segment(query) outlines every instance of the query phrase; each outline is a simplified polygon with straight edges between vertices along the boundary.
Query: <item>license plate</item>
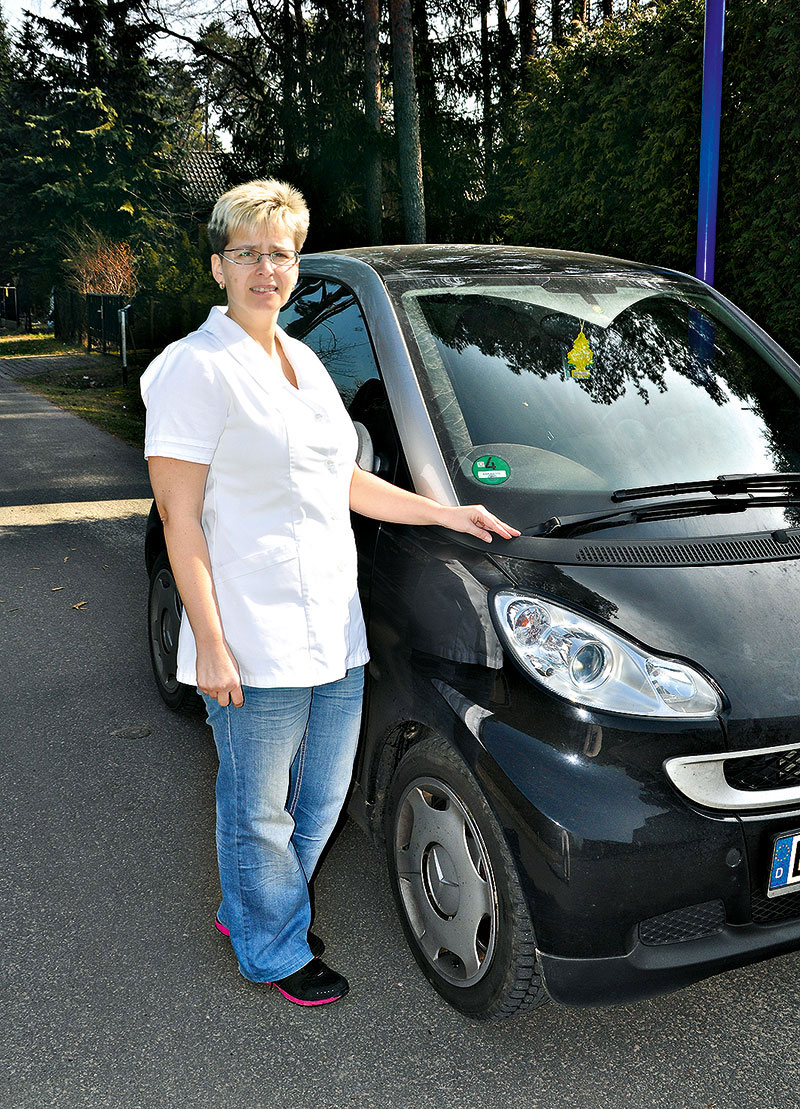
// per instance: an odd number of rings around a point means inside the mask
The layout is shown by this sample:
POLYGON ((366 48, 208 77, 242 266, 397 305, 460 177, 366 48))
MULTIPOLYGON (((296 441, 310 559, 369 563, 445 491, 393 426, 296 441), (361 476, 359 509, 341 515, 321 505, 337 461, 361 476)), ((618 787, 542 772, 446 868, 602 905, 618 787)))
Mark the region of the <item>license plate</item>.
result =
POLYGON ((767 893, 769 897, 775 897, 800 889, 800 832, 792 832, 776 837, 774 844, 768 889, 767 893))

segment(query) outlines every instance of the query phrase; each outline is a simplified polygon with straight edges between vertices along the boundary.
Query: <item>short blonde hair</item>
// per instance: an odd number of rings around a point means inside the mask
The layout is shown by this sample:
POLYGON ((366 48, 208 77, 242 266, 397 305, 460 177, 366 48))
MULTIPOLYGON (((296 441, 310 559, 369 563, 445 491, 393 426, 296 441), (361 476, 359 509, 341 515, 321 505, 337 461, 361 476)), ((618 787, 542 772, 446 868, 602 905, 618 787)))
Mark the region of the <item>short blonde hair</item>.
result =
POLYGON ((301 249, 307 235, 309 223, 309 212, 301 192, 289 184, 273 179, 252 181, 233 188, 222 195, 215 204, 208 226, 208 234, 212 252, 218 254, 226 247, 230 234, 240 227, 245 227, 260 231, 277 226, 285 230, 293 239, 297 250, 301 249))

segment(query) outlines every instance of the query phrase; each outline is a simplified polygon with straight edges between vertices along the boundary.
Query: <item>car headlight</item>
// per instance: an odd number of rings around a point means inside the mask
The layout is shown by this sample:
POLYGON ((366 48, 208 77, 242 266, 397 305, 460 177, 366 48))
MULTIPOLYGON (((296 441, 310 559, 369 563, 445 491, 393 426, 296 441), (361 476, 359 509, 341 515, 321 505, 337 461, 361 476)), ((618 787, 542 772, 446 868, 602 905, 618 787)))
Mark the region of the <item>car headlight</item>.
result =
POLYGON ((513 591, 500 590, 493 597, 495 623, 505 647, 526 673, 546 688, 576 704, 620 713, 668 718, 713 716, 721 710, 721 698, 709 680, 685 662, 643 650, 632 641, 586 617, 549 600, 513 591))

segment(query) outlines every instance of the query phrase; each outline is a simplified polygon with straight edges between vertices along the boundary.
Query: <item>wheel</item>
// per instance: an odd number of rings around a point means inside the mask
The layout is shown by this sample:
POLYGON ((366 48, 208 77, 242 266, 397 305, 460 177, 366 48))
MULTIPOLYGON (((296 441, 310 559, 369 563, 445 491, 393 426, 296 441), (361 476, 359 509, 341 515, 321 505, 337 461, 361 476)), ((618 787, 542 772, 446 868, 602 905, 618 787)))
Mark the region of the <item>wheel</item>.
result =
POLYGON ((177 644, 182 612, 182 605, 171 569, 166 551, 162 551, 157 557, 151 572, 148 607, 148 637, 152 667, 159 693, 167 705, 174 711, 187 706, 194 698, 193 689, 177 680, 177 644))
POLYGON ((404 755, 395 773, 385 813, 386 852, 392 888, 406 935, 418 964, 437 991, 456 1009, 475 1018, 492 1019, 541 1005, 548 1000, 536 954, 532 924, 513 861, 498 823, 473 775, 454 751, 441 740, 433 736, 422 741, 404 755))

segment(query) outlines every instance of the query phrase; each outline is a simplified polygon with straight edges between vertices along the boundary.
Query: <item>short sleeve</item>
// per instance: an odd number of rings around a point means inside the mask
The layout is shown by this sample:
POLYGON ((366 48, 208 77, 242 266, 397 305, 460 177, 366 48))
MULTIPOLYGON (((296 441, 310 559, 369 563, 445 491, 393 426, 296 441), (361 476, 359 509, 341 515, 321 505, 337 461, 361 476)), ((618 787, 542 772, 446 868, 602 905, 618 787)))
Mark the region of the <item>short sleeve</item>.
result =
POLYGON ((141 379, 141 391, 146 410, 145 457, 160 456, 206 464, 211 462, 224 427, 228 408, 228 394, 221 376, 214 364, 215 355, 207 350, 199 350, 184 339, 168 348, 149 367, 141 379))

